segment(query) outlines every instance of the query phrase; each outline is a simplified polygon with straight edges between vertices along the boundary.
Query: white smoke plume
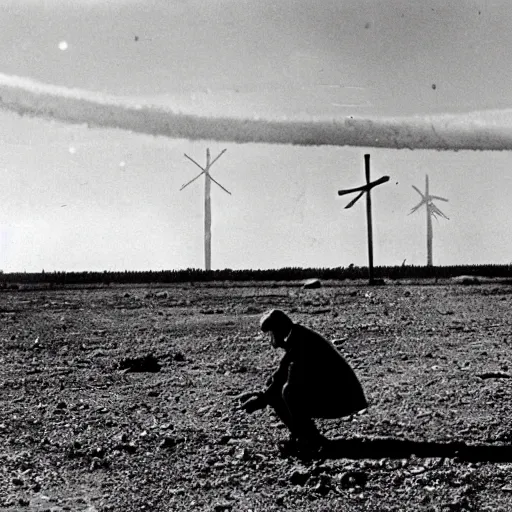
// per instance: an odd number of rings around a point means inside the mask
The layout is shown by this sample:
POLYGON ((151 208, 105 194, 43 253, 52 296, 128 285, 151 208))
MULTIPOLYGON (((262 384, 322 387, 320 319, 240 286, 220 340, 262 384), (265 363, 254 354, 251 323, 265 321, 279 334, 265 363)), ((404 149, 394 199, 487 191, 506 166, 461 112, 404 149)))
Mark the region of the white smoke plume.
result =
POLYGON ((475 112, 464 114, 443 114, 427 116, 395 117, 347 117, 331 120, 278 120, 255 118, 214 117, 183 113, 168 107, 146 104, 138 104, 125 98, 118 98, 91 92, 43 84, 29 79, 0 74, 0 109, 15 112, 20 115, 44 118, 75 124, 86 124, 91 127, 113 128, 157 136, 194 140, 212 140, 224 142, 286 144, 309 146, 351 146, 368 147, 451 150, 512 150, 512 110, 502 110, 475 112))

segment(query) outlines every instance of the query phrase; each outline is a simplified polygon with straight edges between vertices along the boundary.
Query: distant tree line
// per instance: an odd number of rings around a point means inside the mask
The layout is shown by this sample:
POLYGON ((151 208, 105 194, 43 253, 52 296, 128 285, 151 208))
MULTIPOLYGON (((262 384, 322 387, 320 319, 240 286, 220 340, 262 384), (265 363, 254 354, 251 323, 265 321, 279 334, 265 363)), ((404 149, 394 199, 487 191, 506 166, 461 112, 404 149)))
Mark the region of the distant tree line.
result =
MULTIPOLYGON (((11 284, 46 284, 51 285, 124 284, 202 282, 223 281, 298 281, 314 278, 325 280, 346 280, 365 279, 369 276, 367 267, 359 267, 351 265, 347 267, 325 268, 310 268, 290 267, 266 270, 235 270, 229 269, 206 271, 198 269, 151 271, 59 272, 21 273, 0 273, 0 287, 6 288, 11 284)), ((512 265, 486 265, 432 266, 434 267, 408 265, 375 267, 375 277, 387 279, 436 278, 443 279, 463 275, 471 275, 487 277, 512 277, 512 265)))

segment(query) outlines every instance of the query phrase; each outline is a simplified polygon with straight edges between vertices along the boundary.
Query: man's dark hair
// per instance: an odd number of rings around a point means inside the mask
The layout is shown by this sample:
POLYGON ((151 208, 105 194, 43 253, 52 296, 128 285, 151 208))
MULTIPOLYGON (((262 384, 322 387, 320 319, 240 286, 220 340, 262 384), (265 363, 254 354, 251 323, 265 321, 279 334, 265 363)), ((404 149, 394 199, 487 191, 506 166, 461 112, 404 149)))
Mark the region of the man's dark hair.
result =
POLYGON ((291 329, 293 325, 293 321, 282 311, 277 309, 275 309, 268 312, 263 315, 260 321, 260 327, 263 332, 274 331, 272 332, 278 331, 288 333, 291 329))

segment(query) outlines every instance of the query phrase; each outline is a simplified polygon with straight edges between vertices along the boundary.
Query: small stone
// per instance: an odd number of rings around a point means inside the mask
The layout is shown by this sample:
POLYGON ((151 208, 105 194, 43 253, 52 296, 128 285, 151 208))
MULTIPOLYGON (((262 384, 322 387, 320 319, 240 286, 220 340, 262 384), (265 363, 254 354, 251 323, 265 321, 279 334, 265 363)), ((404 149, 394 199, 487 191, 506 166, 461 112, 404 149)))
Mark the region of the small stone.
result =
POLYGON ((314 486, 312 490, 317 493, 322 494, 320 495, 325 496, 329 493, 330 489, 330 486, 325 483, 326 482, 320 481, 314 486))
POLYGON ((119 369, 128 372, 160 372, 161 366, 157 358, 152 354, 148 354, 140 357, 128 358, 123 358, 119 363, 119 369))
POLYGON ((368 476, 365 472, 359 471, 347 471, 341 475, 340 482, 342 489, 348 489, 358 487, 364 487, 367 481, 368 476))
POLYGON ((173 448, 177 445, 184 442, 184 439, 179 437, 165 436, 163 440, 161 441, 160 446, 161 448, 168 449, 173 448))
POLYGON ((90 455, 93 457, 99 458, 103 458, 106 452, 105 448, 101 447, 96 447, 91 450, 90 455))
POLYGON ((251 459, 251 456, 249 450, 246 448, 242 448, 236 453, 235 457, 240 460, 245 461, 247 461, 251 459))
POLYGON ((230 503, 226 501, 225 501, 217 503, 213 506, 213 510, 216 512, 222 512, 229 511, 233 509, 233 505, 230 503))
POLYGON ((103 465, 101 459, 95 457, 92 460, 89 467, 90 471, 94 471, 101 468, 103 465))
POLYGON ((303 486, 311 476, 311 473, 305 468, 299 467, 301 468, 295 468, 291 471, 290 476, 290 482, 294 485, 298 485, 303 486))
POLYGON ((30 500, 25 497, 20 497, 18 501, 19 505, 24 507, 28 507, 30 504, 30 500))
POLYGON ((174 356, 174 360, 177 362, 183 362, 185 361, 185 357, 182 352, 177 352, 174 356))
POLYGON ((136 452, 137 451, 137 447, 134 443, 130 442, 131 443, 121 442, 114 447, 115 450, 120 451, 124 451, 127 453, 132 454, 136 452))

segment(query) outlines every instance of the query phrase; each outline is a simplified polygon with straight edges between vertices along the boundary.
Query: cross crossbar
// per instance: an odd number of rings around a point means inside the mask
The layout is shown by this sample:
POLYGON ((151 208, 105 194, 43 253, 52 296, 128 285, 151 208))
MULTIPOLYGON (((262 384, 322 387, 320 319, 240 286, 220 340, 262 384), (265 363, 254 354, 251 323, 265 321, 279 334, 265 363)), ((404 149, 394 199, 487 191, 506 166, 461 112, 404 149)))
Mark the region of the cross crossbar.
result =
MULTIPOLYGON (((337 195, 341 196, 356 192, 362 192, 357 197, 350 205, 352 206, 364 193, 369 191, 373 188, 390 180, 390 176, 384 176, 374 181, 369 183, 362 186, 349 189, 339 190, 337 195)), ((348 208, 349 206, 345 207, 348 208)))

